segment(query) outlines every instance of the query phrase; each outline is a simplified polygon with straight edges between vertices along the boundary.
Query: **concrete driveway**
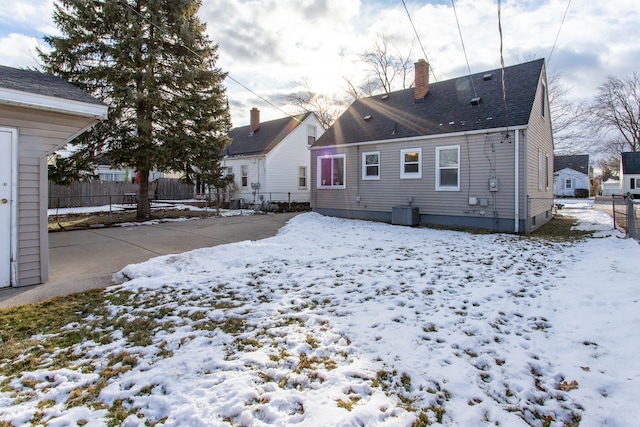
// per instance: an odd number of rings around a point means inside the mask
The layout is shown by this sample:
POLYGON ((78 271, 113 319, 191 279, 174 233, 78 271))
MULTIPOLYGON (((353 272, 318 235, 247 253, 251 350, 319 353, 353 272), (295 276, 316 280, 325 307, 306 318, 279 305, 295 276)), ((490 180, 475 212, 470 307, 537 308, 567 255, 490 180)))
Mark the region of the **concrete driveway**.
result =
POLYGON ((50 263, 49 281, 44 284, 26 287, 0 289, 0 308, 38 302, 57 296, 113 285, 112 275, 129 264, 142 262, 156 256, 185 252, 195 249, 248 240, 258 240, 275 235, 296 213, 280 213, 278 214, 223 217, 164 223, 160 224, 49 233, 49 251, 50 263))

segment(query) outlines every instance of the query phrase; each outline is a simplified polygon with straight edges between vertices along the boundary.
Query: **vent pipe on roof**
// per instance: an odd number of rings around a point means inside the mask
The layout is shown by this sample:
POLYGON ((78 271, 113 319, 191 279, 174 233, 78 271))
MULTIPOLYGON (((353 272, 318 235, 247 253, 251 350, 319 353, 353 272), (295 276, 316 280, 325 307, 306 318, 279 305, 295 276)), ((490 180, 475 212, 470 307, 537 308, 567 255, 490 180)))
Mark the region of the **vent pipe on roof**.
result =
POLYGON ((417 61, 419 62, 414 63, 415 76, 414 91, 414 97, 416 100, 423 99, 426 95, 429 90, 429 65, 423 58, 417 61))
POLYGON ((250 132, 252 133, 258 130, 260 126, 260 111, 256 108, 255 107, 250 110, 250 132))

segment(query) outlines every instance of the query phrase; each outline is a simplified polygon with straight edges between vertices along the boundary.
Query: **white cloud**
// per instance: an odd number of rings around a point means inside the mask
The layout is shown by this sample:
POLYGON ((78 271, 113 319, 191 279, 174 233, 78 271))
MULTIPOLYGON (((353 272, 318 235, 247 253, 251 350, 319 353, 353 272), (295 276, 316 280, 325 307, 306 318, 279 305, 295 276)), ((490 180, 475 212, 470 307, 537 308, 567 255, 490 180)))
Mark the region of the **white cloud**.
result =
POLYGON ((20 34, 11 33, 8 36, 0 38, 0 64, 18 68, 24 68, 29 67, 34 68, 38 68, 38 56, 35 47, 39 45, 38 39, 20 34))
MULTIPOLYGON (((395 1, 324 0, 208 0, 203 3, 199 16, 207 24, 209 37, 220 46, 218 67, 276 105, 282 94, 293 92, 292 82, 305 77, 316 91, 342 94, 342 76, 356 77, 364 67, 357 55, 371 47, 379 34, 384 34, 402 50, 412 46, 412 56, 416 60, 423 56, 402 3, 395 1)), ((558 38, 548 69, 559 74, 562 82, 571 88, 570 96, 574 98, 590 98, 608 74, 624 76, 640 69, 640 3, 636 0, 610 0, 606 2, 572 2, 558 38)), ((569 0, 503 0, 501 14, 505 65, 511 65, 532 57, 548 57, 561 24, 569 0)), ((468 73, 451 2, 446 1, 427 1, 405 2, 438 81, 453 78, 468 73)), ((479 72, 500 66, 497 8, 497 0, 457 0, 455 4, 471 70, 479 72)), ((56 31, 51 19, 52 1, 11 2, 0 0, 0 23, 17 34, 1 39, 0 63, 17 66, 34 65, 33 55, 25 54, 24 41, 30 36, 34 46, 39 35, 56 31), (19 32, 24 34, 18 43, 13 43, 19 32)), ((248 110, 254 106, 261 109, 263 121, 285 115, 229 79, 227 83, 234 125, 242 125, 248 123, 248 110)))
POLYGON ((52 21, 53 7, 53 2, 50 0, 30 0, 26 2, 22 1, 0 0, 0 22, 3 26, 8 25, 14 29, 19 28, 28 33, 36 32, 46 34, 56 31, 56 28, 52 21))

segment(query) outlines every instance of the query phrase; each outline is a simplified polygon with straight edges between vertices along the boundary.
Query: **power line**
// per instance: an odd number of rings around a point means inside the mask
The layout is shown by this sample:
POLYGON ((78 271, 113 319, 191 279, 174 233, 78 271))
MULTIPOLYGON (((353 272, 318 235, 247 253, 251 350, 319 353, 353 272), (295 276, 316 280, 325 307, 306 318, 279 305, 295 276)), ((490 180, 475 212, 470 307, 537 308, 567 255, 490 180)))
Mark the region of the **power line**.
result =
MULTIPOLYGON (((402 0, 403 5, 409 20, 413 29, 424 56, 426 61, 429 63, 429 61, 426 52, 418 34, 415 26, 412 19, 405 2, 406 1, 402 0)), ((430 63, 429 68, 433 76, 435 82, 437 79, 432 67, 430 63)))
MULTIPOLYGON (((243 88, 271 106, 283 113, 288 117, 292 118, 298 122, 303 123, 297 117, 290 114, 268 100, 234 78, 227 72, 226 77, 233 81, 243 88)), ((118 0, 118 3, 126 7, 159 31, 163 33, 168 34, 167 30, 160 27, 152 22, 138 11, 136 10, 130 5, 122 0, 118 0)), ((183 43, 182 42, 183 47, 194 55, 202 59, 203 59, 200 54, 196 52, 189 46, 183 43)))
POLYGON ((474 97, 476 98, 478 97, 475 85, 471 76, 471 72, 466 50, 460 26, 456 9, 454 0, 451 0, 459 34, 464 54, 468 70, 469 76, 469 78, 471 82, 474 93, 474 97))
POLYGON ((564 13, 560 26, 557 33, 551 50, 549 55, 547 59, 547 63, 549 63, 551 59, 551 57, 553 53, 563 25, 565 21, 571 2, 571 0, 568 0, 567 6, 564 13))
POLYGON ((509 137, 508 129, 509 127, 509 123, 508 110, 506 96, 505 73, 504 67, 503 46, 503 37, 501 21, 501 0, 498 0, 498 25, 500 45, 500 53, 501 75, 503 98, 503 103, 505 111, 505 122, 507 131, 506 135, 506 139, 510 138, 509 137))

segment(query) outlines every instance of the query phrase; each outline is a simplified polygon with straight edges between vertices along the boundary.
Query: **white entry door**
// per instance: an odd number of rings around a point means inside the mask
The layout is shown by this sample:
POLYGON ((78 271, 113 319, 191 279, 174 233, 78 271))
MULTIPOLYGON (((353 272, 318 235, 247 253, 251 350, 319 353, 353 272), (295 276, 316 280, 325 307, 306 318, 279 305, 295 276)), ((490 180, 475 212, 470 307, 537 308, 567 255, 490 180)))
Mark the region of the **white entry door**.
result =
POLYGON ((0 237, 0 287, 7 287, 11 285, 11 256, 14 234, 11 229, 12 225, 12 210, 13 166, 15 155, 13 138, 16 133, 9 130, 0 129, 0 237))

